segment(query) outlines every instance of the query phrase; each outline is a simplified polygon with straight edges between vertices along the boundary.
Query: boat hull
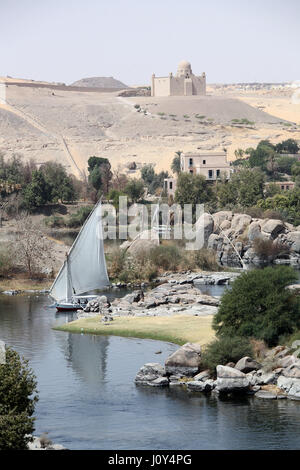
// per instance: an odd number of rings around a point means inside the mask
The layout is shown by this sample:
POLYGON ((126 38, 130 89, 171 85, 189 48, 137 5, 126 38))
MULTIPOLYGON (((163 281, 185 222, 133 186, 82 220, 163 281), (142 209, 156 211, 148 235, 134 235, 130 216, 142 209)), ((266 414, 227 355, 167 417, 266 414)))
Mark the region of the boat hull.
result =
POLYGON ((55 306, 57 310, 57 311, 62 312, 71 311, 82 310, 87 304, 90 300, 92 300, 98 296, 94 295, 85 295, 79 296, 79 295, 73 297, 72 301, 61 301, 56 303, 55 306))
POLYGON ((82 307, 82 306, 78 304, 64 304, 60 303, 62 304, 56 304, 56 307, 57 311, 62 312, 71 311, 75 311, 83 308, 82 307))

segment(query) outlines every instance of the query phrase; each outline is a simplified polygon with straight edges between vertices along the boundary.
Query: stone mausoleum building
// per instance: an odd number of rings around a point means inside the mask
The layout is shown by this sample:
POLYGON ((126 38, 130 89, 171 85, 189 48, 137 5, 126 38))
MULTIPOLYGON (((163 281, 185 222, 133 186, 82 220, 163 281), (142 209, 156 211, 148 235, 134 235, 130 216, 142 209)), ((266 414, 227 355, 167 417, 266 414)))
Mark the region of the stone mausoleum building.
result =
POLYGON ((186 61, 179 62, 177 73, 174 77, 171 71, 168 77, 157 77, 153 73, 151 83, 151 96, 157 97, 170 96, 179 96, 206 95, 206 76, 204 72, 200 77, 193 74, 190 63, 186 61))
MULTIPOLYGON (((233 170, 230 164, 227 160, 227 154, 224 150, 219 152, 199 153, 182 153, 180 157, 181 172, 203 175, 207 181, 212 182, 212 183, 221 178, 222 176, 229 180, 233 171, 233 170)), ((164 181, 164 190, 170 195, 175 195, 177 183, 176 178, 166 178, 164 181)))

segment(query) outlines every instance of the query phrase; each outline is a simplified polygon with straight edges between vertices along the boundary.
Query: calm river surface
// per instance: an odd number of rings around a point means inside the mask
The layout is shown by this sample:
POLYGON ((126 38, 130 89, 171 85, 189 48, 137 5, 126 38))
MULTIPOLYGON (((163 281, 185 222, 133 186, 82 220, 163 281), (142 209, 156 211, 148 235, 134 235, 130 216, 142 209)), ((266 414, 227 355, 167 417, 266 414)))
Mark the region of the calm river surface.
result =
POLYGON ((162 362, 177 346, 163 342, 107 336, 76 335, 52 330, 52 326, 70 321, 73 317, 69 314, 56 315, 55 309, 46 308, 50 303, 47 295, 10 297, 1 295, 0 300, 0 338, 27 358, 37 377, 40 399, 36 408, 36 436, 47 431, 52 440, 70 449, 243 449, 300 449, 300 403, 286 400, 266 401, 250 398, 235 400, 222 400, 197 394, 191 394, 178 390, 161 390, 134 386, 134 378, 139 368, 146 362, 162 362))

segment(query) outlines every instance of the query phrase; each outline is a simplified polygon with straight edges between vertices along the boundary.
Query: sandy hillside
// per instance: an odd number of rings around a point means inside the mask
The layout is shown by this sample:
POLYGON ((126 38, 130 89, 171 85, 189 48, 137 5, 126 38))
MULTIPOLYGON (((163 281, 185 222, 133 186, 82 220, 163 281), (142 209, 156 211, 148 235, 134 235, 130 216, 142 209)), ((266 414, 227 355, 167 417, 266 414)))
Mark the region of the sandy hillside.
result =
POLYGON ((211 87, 207 97, 177 97, 159 98, 145 97, 123 98, 118 96, 119 92, 107 93, 52 90, 45 88, 33 88, 10 85, 6 88, 7 94, 7 105, 0 105, 0 150, 7 155, 17 152, 23 155, 26 159, 33 158, 40 163, 51 159, 63 163, 69 171, 79 175, 86 170, 88 158, 92 155, 107 157, 115 168, 119 165, 125 169, 128 162, 136 161, 139 167, 145 163, 154 163, 157 170, 169 170, 175 150, 192 151, 198 150, 211 151, 226 148, 230 159, 234 159, 234 150, 240 147, 244 149, 250 146, 255 146, 260 139, 268 138, 275 142, 291 137, 300 139, 300 128, 283 121, 287 119, 300 124, 299 107, 289 105, 290 96, 265 95, 244 93, 233 89, 225 91, 211 87), (232 122, 238 119, 249 120, 242 124, 232 122))

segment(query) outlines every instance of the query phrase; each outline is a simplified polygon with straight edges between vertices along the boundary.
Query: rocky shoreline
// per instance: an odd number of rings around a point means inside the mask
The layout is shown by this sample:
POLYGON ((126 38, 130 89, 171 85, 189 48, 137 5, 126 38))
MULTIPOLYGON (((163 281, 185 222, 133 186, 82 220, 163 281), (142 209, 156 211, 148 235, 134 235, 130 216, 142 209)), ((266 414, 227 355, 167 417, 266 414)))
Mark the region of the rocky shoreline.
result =
POLYGON ((141 367, 135 378, 135 384, 152 387, 180 387, 188 392, 212 393, 218 396, 225 395, 251 395, 260 399, 283 399, 300 400, 300 360, 293 349, 282 346, 278 346, 268 351, 259 362, 249 357, 243 357, 235 364, 218 365, 215 372, 204 369, 201 360, 201 346, 196 343, 186 343, 167 358, 164 365, 157 363, 148 363, 141 367))
MULTIPOLYGON (((231 272, 199 272, 184 271, 180 272, 167 272, 157 278, 151 282, 146 282, 126 283, 122 282, 112 283, 106 290, 114 290, 125 289, 132 290, 138 288, 147 289, 159 284, 167 282, 174 284, 192 284, 193 282, 205 285, 221 285, 228 284, 237 277, 241 273, 231 272)), ((49 289, 7 289, 9 290, 0 291, 0 294, 14 296, 12 295, 27 294, 49 294, 49 289)))
POLYGON ((193 273, 189 271, 182 273, 167 273, 159 279, 159 285, 150 290, 135 290, 121 298, 116 298, 110 303, 105 295, 96 298, 89 302, 85 308, 77 311, 77 318, 84 318, 94 316, 98 314, 104 315, 102 321, 112 321, 114 317, 123 316, 133 316, 137 317, 148 316, 161 316, 184 315, 204 316, 216 314, 220 300, 219 297, 202 294, 196 285, 228 285, 241 273, 193 273))
POLYGON ((36 436, 31 436, 32 440, 32 441, 28 443, 28 450, 67 450, 66 448, 59 444, 55 444, 47 437, 47 433, 45 433, 38 437, 36 436))
POLYGON ((10 290, 0 291, 0 294, 5 295, 11 296, 23 294, 48 294, 50 290, 46 289, 39 290, 31 289, 23 289, 25 290, 19 289, 15 289, 10 290))

